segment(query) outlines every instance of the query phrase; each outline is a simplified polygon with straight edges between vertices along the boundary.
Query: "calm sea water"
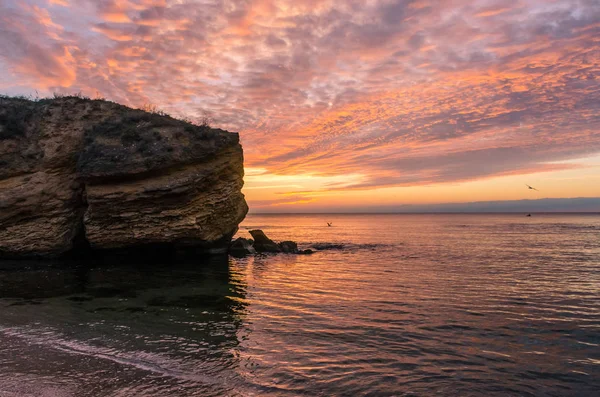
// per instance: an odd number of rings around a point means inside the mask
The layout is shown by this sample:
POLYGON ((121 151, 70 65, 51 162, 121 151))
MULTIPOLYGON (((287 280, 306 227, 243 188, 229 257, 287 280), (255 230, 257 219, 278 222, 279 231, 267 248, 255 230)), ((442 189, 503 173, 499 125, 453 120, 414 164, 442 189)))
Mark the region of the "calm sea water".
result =
POLYGON ((282 255, 237 259, 219 258, 180 264, 146 265, 124 263, 52 265, 29 263, 26 270, 3 263, 0 272, 0 397, 9 396, 387 396, 600 396, 600 215, 429 215, 250 215, 242 225, 239 235, 247 235, 247 229, 260 228, 275 240, 293 239, 305 247, 324 242, 342 244, 342 249, 322 250, 310 256, 282 255))

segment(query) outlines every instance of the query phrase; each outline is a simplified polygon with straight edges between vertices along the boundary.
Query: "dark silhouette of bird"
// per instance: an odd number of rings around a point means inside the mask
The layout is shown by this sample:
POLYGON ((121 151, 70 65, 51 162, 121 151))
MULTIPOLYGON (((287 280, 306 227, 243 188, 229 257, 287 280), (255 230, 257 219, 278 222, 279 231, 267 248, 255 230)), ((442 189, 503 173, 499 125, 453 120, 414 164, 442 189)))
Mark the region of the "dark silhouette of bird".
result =
POLYGON ((332 223, 328 222, 327 223, 328 227, 331 227, 332 225, 332 223))
POLYGON ((531 217, 533 215, 529 214, 527 215, 525 216, 527 217, 531 217))
POLYGON ((531 186, 526 184, 527 187, 531 190, 539 191, 539 190, 531 186))

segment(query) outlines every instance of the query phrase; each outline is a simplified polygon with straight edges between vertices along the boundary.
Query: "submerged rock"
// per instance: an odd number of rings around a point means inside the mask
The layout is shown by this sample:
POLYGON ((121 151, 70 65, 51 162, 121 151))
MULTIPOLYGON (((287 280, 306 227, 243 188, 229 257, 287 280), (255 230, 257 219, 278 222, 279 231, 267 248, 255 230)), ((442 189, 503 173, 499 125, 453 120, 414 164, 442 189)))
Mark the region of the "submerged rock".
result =
POLYGON ((232 242, 229 248, 229 252, 232 256, 241 257, 248 255, 256 254, 256 250, 253 246, 253 242, 252 240, 240 237, 232 242))
POLYGON ((262 230, 250 230, 249 232, 252 236, 254 240, 254 247, 257 252, 272 252, 274 253, 282 251, 278 244, 272 240, 268 238, 262 230))
POLYGON ((48 257, 62 255, 78 247, 87 247, 98 250, 125 249, 159 244, 202 252, 225 252, 248 208, 241 190, 243 183, 243 156, 238 134, 202 126, 196 126, 170 117, 128 108, 111 102, 70 97, 37 101, 0 97, 0 257, 48 257))
POLYGON ((316 243, 318 244, 313 244, 312 247, 313 248, 317 250, 340 250, 344 248, 343 244, 323 243, 316 243))
POLYGON ((298 247, 296 242, 292 241, 283 241, 278 243, 279 249, 280 247, 281 252, 286 253, 298 253, 298 247))

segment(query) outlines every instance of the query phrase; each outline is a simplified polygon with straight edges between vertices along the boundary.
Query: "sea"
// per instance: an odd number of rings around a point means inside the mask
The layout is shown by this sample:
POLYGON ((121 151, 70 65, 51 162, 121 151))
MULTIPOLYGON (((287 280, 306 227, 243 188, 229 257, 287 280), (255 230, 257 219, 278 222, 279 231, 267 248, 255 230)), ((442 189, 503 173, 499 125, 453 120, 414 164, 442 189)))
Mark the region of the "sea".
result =
POLYGON ((249 238, 248 229, 262 229, 272 240, 296 240, 300 247, 316 250, 311 256, 282 254, 234 258, 225 256, 189 259, 176 263, 34 262, 0 263, 0 397, 241 396, 600 396, 600 214, 427 214, 359 214, 255 215, 248 215, 237 234, 249 238))

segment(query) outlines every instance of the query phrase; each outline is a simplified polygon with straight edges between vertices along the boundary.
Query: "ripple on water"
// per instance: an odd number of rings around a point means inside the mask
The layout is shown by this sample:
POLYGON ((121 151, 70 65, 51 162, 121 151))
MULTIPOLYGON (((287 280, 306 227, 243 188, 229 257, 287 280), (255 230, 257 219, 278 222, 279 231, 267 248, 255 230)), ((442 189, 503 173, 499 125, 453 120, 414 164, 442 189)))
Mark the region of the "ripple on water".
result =
POLYGON ((322 226, 322 216, 250 216, 240 234, 258 225, 274 240, 295 240, 307 245, 326 242, 339 248, 322 250, 310 256, 279 255, 162 266, 129 264, 0 270, 0 395, 13 396, 315 396, 368 395, 395 396, 562 395, 595 396, 600 388, 600 252, 598 234, 600 218, 581 216, 538 216, 533 220, 502 215, 411 215, 327 216, 334 227, 322 226))

